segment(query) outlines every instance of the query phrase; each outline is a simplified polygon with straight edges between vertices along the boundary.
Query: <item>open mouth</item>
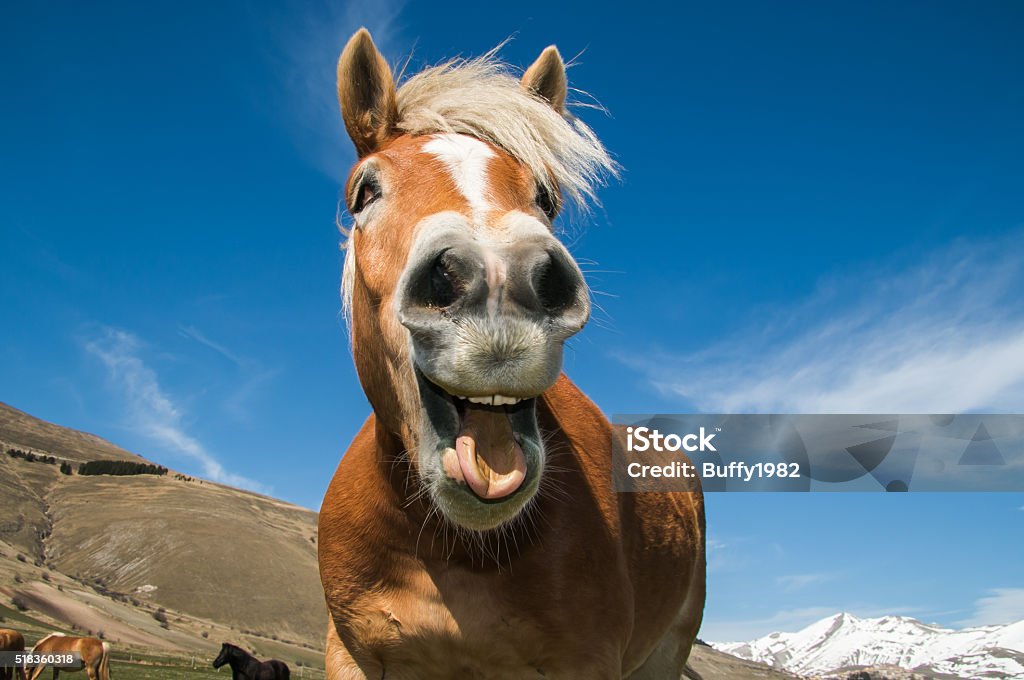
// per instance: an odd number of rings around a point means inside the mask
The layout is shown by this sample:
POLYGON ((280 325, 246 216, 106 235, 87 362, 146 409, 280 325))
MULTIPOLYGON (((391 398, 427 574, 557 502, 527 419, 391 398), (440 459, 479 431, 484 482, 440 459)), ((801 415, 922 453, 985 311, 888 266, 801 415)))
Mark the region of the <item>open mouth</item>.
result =
MULTIPOLYGON (((507 407, 503 405, 483 405, 470 399, 457 398, 456 405, 460 421, 460 426, 454 449, 445 449, 442 462, 446 475, 458 482, 465 482, 480 499, 490 500, 504 498, 519 489, 525 479, 528 467, 518 436, 512 428, 507 407)), ((490 404, 496 404, 499 397, 495 397, 490 404)), ((508 406, 515 406, 516 400, 508 406)))
POLYGON ((472 495, 462 501, 502 503, 535 490, 541 465, 541 442, 535 415, 536 397, 517 397, 495 394, 484 396, 460 396, 449 392, 432 381, 417 367, 416 372, 427 426, 436 438, 432 449, 439 456, 447 487, 452 490, 460 489, 472 495))

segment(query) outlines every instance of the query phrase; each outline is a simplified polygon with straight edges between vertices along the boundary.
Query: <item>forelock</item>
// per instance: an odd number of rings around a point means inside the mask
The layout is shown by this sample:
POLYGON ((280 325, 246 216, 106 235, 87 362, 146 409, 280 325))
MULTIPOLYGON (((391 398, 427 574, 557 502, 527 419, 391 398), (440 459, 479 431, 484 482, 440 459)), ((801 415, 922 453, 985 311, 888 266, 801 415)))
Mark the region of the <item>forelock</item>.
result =
POLYGON ((618 176, 618 167, 589 126, 569 114, 563 115, 553 109, 547 101, 523 88, 509 66, 497 58, 495 49, 483 56, 471 59, 455 59, 426 69, 412 76, 399 87, 397 95, 398 116, 397 129, 412 135, 443 133, 466 134, 491 143, 505 151, 525 166, 545 189, 553 193, 562 192, 585 210, 589 203, 597 202, 596 191, 611 176, 618 176))

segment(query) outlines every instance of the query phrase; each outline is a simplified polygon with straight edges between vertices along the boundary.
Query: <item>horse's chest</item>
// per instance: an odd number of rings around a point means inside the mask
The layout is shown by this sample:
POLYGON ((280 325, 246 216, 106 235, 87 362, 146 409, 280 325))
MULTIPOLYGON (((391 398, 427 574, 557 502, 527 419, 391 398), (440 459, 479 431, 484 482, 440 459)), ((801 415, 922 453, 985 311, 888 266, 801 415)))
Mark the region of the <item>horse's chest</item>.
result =
POLYGON ((613 658, 618 645, 592 635, 592 621, 575 620, 552 606, 549 611, 533 601, 509 602, 507 593, 494 593, 477 583, 474 588, 456 581, 438 589, 433 582, 378 598, 353 627, 353 632, 367 650, 383 664, 385 678, 397 680, 466 677, 488 680, 577 677, 582 665, 593 664, 603 657, 613 658))

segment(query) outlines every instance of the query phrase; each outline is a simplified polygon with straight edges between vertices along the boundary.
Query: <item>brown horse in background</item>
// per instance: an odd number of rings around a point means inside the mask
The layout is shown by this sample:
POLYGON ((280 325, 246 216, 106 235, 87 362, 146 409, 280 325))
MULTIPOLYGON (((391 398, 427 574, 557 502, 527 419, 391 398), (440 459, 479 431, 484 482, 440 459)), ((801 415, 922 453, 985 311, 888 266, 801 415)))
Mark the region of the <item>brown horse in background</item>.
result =
MULTIPOLYGON (((25 641, 23 635, 19 632, 12 629, 6 629, 0 628, 0 651, 15 652, 21 652, 25 651, 25 641)), ((26 680, 26 672, 23 665, 14 666, 0 667, 0 680, 12 680, 17 670, 18 680, 26 680)))
MULTIPOLYGON (((520 79, 491 54, 426 69, 398 85, 367 31, 361 30, 347 43, 338 65, 338 93, 345 125, 359 155, 343 196, 354 223, 346 248, 342 288, 356 370, 373 411, 343 457, 323 502, 319 522, 319 566, 330 616, 326 658, 327 680, 496 679, 677 680, 683 673, 702 619, 705 594, 704 505, 698 481, 685 493, 615 493, 612 484, 612 428, 600 411, 562 372, 562 344, 588 322, 590 297, 581 270, 552 230, 564 196, 582 205, 616 166, 590 128, 566 113, 566 68, 556 48, 548 47, 520 79)), ((643 55, 625 50, 622 59, 643 70, 643 55)), ((657 93, 637 93, 639 105, 656 107, 657 93)), ((652 109, 651 126, 664 125, 652 109)))
MULTIPOLYGON (((33 648, 31 652, 41 654, 68 654, 77 653, 81 658, 89 680, 110 680, 109 657, 109 646, 106 642, 90 637, 76 637, 68 636, 62 633, 53 633, 41 639, 33 648)), ((30 680, 37 680, 45 668, 46 664, 41 664, 35 668, 31 675, 30 680)), ((58 680, 60 669, 53 667, 53 680, 58 680)))

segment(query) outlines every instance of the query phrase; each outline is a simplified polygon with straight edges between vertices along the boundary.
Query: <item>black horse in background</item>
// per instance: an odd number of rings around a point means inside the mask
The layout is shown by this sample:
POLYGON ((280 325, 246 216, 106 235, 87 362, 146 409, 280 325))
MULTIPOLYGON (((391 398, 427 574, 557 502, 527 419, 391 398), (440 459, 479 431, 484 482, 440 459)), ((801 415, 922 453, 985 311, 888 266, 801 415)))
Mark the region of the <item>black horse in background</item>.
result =
POLYGON ((262 662, 239 647, 228 643, 223 643, 221 651, 212 664, 214 668, 219 668, 226 664, 230 665, 232 672, 232 680, 290 680, 290 670, 284 662, 274 659, 262 662))

